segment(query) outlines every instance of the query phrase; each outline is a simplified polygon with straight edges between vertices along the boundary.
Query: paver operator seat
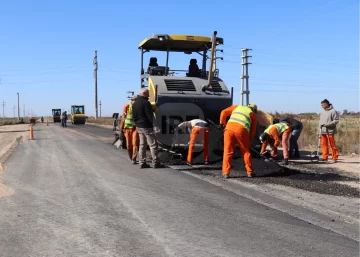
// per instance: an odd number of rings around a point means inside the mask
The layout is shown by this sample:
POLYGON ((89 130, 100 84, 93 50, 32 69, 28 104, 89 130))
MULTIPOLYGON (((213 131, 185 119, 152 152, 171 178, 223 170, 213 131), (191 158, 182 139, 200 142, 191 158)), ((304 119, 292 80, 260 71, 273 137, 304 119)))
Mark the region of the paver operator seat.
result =
POLYGON ((197 64, 197 60, 195 59, 191 59, 190 62, 189 69, 187 75, 189 77, 201 77, 201 71, 198 66, 197 64))
POLYGON ((148 73, 149 75, 158 76, 163 76, 168 73, 168 68, 166 71, 166 67, 163 66, 159 66, 157 62, 157 58, 155 57, 151 57, 150 60, 148 70, 147 74, 148 73))

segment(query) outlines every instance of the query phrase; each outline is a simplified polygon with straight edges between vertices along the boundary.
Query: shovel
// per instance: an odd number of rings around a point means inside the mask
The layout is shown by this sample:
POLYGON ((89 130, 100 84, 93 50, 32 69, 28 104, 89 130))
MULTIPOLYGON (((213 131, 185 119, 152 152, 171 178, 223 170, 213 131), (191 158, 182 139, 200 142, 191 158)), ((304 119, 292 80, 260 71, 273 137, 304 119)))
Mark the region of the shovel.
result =
POLYGON ((257 154, 261 157, 264 158, 266 162, 271 162, 278 166, 279 167, 284 171, 284 167, 278 163, 274 160, 270 158, 268 158, 265 156, 261 154, 259 153, 261 152, 259 152, 251 147, 250 146, 250 150, 257 154))

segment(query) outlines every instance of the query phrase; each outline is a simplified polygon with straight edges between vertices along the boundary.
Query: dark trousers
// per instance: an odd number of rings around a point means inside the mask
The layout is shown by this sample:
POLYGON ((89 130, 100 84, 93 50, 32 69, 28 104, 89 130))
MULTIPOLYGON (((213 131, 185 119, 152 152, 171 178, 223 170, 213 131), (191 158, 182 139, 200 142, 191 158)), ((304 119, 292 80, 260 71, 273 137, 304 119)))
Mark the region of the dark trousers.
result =
POLYGON ((298 142, 297 142, 303 128, 303 125, 301 125, 301 126, 292 131, 291 137, 290 140, 290 154, 294 154, 293 153, 295 149, 295 153, 299 153, 299 151, 298 142))
POLYGON ((67 119, 66 118, 62 118, 61 121, 61 126, 63 127, 67 127, 67 123, 66 125, 67 122, 67 119))

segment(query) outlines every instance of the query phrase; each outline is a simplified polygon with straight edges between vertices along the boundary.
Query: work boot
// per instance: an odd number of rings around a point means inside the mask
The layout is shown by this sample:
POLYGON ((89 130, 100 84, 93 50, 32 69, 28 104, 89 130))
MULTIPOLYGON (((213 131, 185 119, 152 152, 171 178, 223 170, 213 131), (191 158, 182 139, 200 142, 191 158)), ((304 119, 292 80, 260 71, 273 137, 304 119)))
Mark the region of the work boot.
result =
POLYGON ((288 165, 289 163, 288 164, 288 159, 285 159, 279 164, 284 165, 288 165))
POLYGON ((205 160, 204 165, 208 165, 209 163, 210 162, 206 161, 205 160))
POLYGON ((328 160, 321 157, 320 159, 319 157, 319 161, 322 161, 327 162, 328 160))
POLYGON ((328 162, 328 163, 333 164, 333 163, 337 163, 337 160, 331 160, 329 161, 328 162))
POLYGON ((150 165, 146 163, 142 163, 141 165, 140 163, 140 169, 146 168, 150 168, 150 165))
POLYGON ((157 164, 156 162, 153 166, 154 169, 161 168, 165 168, 165 166, 159 162, 157 164))
POLYGON ((249 178, 253 178, 255 175, 252 173, 248 173, 250 174, 247 174, 248 179, 249 178))
POLYGON ((228 176, 230 175, 226 174, 221 176, 223 176, 223 178, 228 179, 230 177, 228 176))
POLYGON ((137 164, 136 160, 132 160, 132 164, 137 164))

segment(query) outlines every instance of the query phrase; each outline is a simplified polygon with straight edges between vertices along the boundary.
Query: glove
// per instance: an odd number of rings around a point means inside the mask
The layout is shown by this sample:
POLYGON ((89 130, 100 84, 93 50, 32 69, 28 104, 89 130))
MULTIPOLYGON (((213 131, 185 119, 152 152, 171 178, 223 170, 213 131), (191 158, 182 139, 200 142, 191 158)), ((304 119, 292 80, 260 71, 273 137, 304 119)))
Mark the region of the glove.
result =
POLYGON ((224 130, 223 129, 226 127, 222 124, 219 124, 221 125, 218 125, 218 129, 224 130))

